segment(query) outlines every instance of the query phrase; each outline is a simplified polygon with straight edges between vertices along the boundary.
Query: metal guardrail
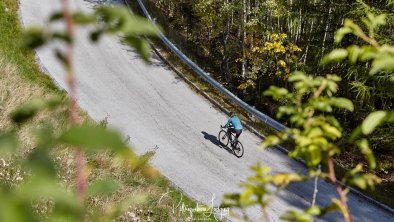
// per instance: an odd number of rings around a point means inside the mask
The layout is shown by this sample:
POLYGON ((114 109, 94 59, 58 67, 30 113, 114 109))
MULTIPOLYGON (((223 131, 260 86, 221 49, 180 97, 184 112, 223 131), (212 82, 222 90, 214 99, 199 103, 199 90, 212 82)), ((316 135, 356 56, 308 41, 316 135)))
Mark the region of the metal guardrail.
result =
MULTIPOLYGON (((159 35, 160 38, 167 47, 173 52, 187 65, 196 73, 216 89, 223 93, 223 94, 236 103, 251 114, 262 122, 268 125, 274 129, 281 132, 285 131, 288 128, 282 124, 278 122, 274 119, 259 111, 252 107, 232 93, 211 77, 208 73, 203 70, 192 61, 185 55, 171 42, 160 32, 159 35)), ((154 23, 154 21, 145 7, 141 0, 135 0, 137 1, 146 17, 154 23)))

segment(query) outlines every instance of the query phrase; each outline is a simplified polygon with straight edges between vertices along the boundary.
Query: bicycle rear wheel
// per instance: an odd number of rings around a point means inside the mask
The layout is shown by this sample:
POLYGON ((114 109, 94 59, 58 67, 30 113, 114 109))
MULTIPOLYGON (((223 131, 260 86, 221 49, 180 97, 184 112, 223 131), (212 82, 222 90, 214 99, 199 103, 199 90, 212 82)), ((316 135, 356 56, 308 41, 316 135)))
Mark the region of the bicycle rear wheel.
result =
POLYGON ((244 149, 242 143, 238 141, 236 141, 233 147, 233 151, 234 155, 238 157, 238 158, 242 157, 244 153, 244 149))
POLYGON ((221 130, 218 135, 218 139, 221 145, 226 147, 228 145, 229 141, 228 135, 226 131, 222 130, 221 130))

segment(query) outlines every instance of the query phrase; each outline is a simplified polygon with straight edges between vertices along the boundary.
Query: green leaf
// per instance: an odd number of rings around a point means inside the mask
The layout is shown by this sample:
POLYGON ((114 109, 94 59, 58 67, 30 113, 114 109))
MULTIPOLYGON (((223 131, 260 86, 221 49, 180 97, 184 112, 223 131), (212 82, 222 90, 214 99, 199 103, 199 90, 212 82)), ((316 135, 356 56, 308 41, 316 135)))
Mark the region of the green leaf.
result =
POLYGON ((321 127, 324 131, 326 135, 327 136, 333 139, 336 139, 341 137, 342 135, 341 131, 336 127, 330 125, 330 124, 325 123, 321 125, 321 127))
POLYGON ((388 122, 394 122, 394 111, 390 111, 392 112, 388 112, 386 120, 388 122))
POLYGON ((306 178, 299 174, 293 173, 295 174, 287 174, 281 173, 283 174, 278 174, 274 175, 272 181, 275 185, 283 187, 288 185, 290 183, 295 182, 299 182, 304 180, 306 178))
POLYGON ((106 149, 111 150, 115 152, 122 152, 128 149, 122 138, 119 133, 100 127, 91 126, 87 125, 83 125, 81 126, 74 126, 62 133, 58 140, 61 143, 84 149, 87 151, 93 152, 99 149, 106 149))
POLYGON ((380 181, 382 180, 375 175, 371 174, 358 174, 356 175, 350 179, 350 183, 364 190, 368 188, 373 189, 375 188, 375 184, 382 182, 380 181))
POLYGON ((26 168, 27 169, 31 170, 37 175, 44 175, 48 177, 56 178, 56 173, 55 164, 52 159, 49 155, 49 150, 44 148, 38 147, 37 147, 30 153, 27 160, 25 164, 26 168))
POLYGON ((370 72, 371 75, 375 74, 381 71, 388 71, 386 72, 393 71, 394 69, 394 57, 388 56, 384 56, 384 57, 376 59, 372 62, 372 66, 370 72))
POLYGON ((362 132, 366 135, 370 134, 371 133, 375 130, 375 128, 382 124, 385 120, 387 116, 387 112, 385 111, 377 111, 368 115, 366 119, 363 122, 361 126, 362 130, 362 132))
POLYGON ((18 123, 22 123, 34 117, 37 113, 45 108, 54 108, 61 104, 63 100, 62 97, 58 96, 53 96, 52 98, 44 100, 45 99, 35 99, 31 100, 20 106, 10 114, 13 121, 13 122, 18 123))
POLYGON ((106 26, 106 31, 109 32, 115 33, 119 32, 129 36, 134 35, 132 36, 151 35, 157 35, 159 32, 159 28, 158 28, 148 20, 142 17, 134 15, 131 15, 127 8, 123 7, 115 6, 107 7, 109 6, 103 6, 97 8, 95 12, 96 16, 100 17, 102 21, 106 26))
POLYGON ((309 208, 306 210, 306 214, 307 213, 311 215, 320 215, 321 213, 321 209, 317 206, 313 206, 309 208))
POLYGON ((356 63, 359 57, 362 52, 362 50, 359 46, 353 45, 347 48, 349 55, 349 61, 352 63, 356 63))
POLYGON ((352 178, 351 183, 360 188, 361 189, 365 190, 367 186, 367 182, 364 178, 360 177, 354 177, 356 178, 352 178))
POLYGON ((356 167, 347 172, 345 176, 342 181, 347 184, 354 185, 362 189, 366 189, 369 188, 374 189, 375 185, 376 184, 381 182, 380 178, 373 174, 366 173, 362 173, 363 169, 363 166, 360 162, 356 167))
POLYGON ((30 119, 35 116, 37 112, 45 107, 45 101, 41 99, 34 99, 20 106, 14 111, 11 114, 11 119, 16 123, 21 123, 26 121, 30 119))
POLYGON ((387 16, 386 14, 381 14, 376 16, 371 13, 370 14, 369 12, 368 17, 372 23, 373 29, 379 28, 378 27, 386 24, 386 20, 387 16))
POLYGON ((358 139, 358 136, 362 134, 362 130, 361 126, 358 126, 358 127, 354 129, 349 139, 350 141, 354 141, 357 137, 358 139))
POLYGON ((320 137, 323 136, 323 131, 318 127, 309 127, 311 128, 307 129, 308 133, 307 132, 307 137, 312 138, 316 137, 320 137))
POLYGON ((334 82, 340 82, 342 80, 340 76, 331 74, 329 74, 326 76, 327 80, 330 80, 334 82))
POLYGON ((346 206, 343 205, 341 201, 335 198, 332 198, 331 200, 332 204, 331 209, 339 209, 337 210, 341 211, 342 215, 343 215, 348 218, 350 217, 349 213, 346 207, 346 206))
POLYGON ((338 62, 342 60, 348 56, 348 51, 344 49, 335 49, 328 54, 324 56, 321 62, 324 65, 334 62, 338 62))
POLYGON ((347 27, 344 27, 340 28, 340 29, 336 31, 335 36, 335 42, 336 44, 340 43, 345 35, 352 33, 352 29, 351 29, 347 27))
POLYGON ((130 35, 134 35, 155 36, 159 34, 160 28, 155 25, 150 21, 142 17, 136 16, 134 15, 129 19, 126 27, 122 30, 125 34, 130 35))
POLYGON ((46 105, 45 103, 46 108, 51 109, 57 108, 58 107, 63 104, 64 104, 65 100, 64 102, 64 97, 62 96, 55 95, 57 96, 52 96, 48 99, 45 100, 46 105))
POLYGON ((351 29, 353 34, 357 36, 361 36, 363 33, 362 29, 356 24, 351 20, 349 19, 345 19, 344 26, 344 27, 349 28, 351 29))
POLYGON ((377 54, 378 56, 378 51, 375 47, 368 45, 364 45, 366 46, 362 46, 361 49, 362 50, 359 57, 359 60, 364 62, 369 60, 372 59, 376 58, 377 54))
POLYGON ((108 196, 117 191, 120 187, 120 186, 116 181, 108 179, 109 180, 101 180, 95 181, 91 183, 90 184, 87 191, 88 196, 103 195, 108 196))
POLYGON ((264 140, 262 144, 261 144, 259 148, 262 149, 264 149, 270 146, 276 145, 280 143, 281 141, 279 137, 272 135, 268 136, 264 139, 264 140))
POLYGON ((226 208, 229 207, 241 207, 240 200, 240 194, 224 194, 222 203, 221 203, 220 207, 226 208))
POLYGON ((101 36, 104 32, 103 30, 99 29, 100 30, 96 30, 90 33, 90 40, 93 42, 97 42, 101 36))
POLYGON ((339 108, 348 109, 346 110, 352 111, 354 110, 354 106, 351 100, 344 98, 331 98, 330 100, 330 104, 339 108))
POLYGON ((72 43, 73 40, 72 39, 68 34, 69 33, 63 32, 56 32, 52 34, 52 38, 55 39, 61 40, 65 42, 66 43, 72 43))
POLYGON ((147 40, 137 37, 131 36, 127 36, 124 38, 124 42, 136 49, 137 53, 143 58, 145 62, 149 62, 150 50, 150 45, 147 41, 147 40))
POLYGON ((278 110, 277 117, 280 118, 284 115, 291 115, 297 112, 296 107, 290 106, 280 106, 278 110))
POLYGON ((14 133, 8 132, 10 133, 6 133, 0 134, 0 156, 8 155, 9 154, 13 153, 17 150, 19 145, 16 135, 14 133))
POLYGON ((394 56, 394 46, 389 45, 385 44, 386 45, 382 45, 378 50, 378 52, 382 54, 392 56, 390 57, 394 56))
POLYGON ((284 221, 297 222, 312 222, 313 220, 312 216, 308 214, 304 213, 300 213, 296 211, 292 210, 288 210, 284 215, 279 218, 284 221))
POLYGON ((372 169, 375 169, 376 167, 376 161, 373 153, 371 149, 370 148, 368 141, 366 139, 362 139, 356 142, 357 145, 360 149, 361 153, 363 153, 367 158, 369 163, 369 167, 372 169))
POLYGON ((52 148, 54 145, 54 140, 53 129, 49 127, 43 127, 38 129, 34 131, 36 138, 36 146, 39 147, 43 148, 48 149, 52 148))
POLYGON ((294 82, 303 81, 307 80, 307 77, 305 73, 300 71, 296 71, 294 72, 289 76, 288 81, 290 82, 294 82))
POLYGON ((67 67, 68 66, 67 62, 67 58, 65 54, 61 51, 58 49, 55 50, 55 55, 56 57, 61 63, 64 67, 67 67))
POLYGON ((245 188, 246 188, 241 194, 239 197, 239 200, 241 204, 241 206, 245 207, 250 206, 254 204, 255 204, 255 202, 251 197, 255 196, 254 195, 254 187, 250 186, 246 186, 245 188))
POLYGON ((269 86, 271 87, 262 94, 265 96, 271 96, 274 100, 278 100, 282 98, 286 98, 289 94, 288 90, 284 88, 280 88, 275 86, 269 86))
POLYGON ((321 98, 315 99, 313 98, 309 100, 309 103, 314 109, 319 110, 323 112, 332 112, 332 108, 328 102, 323 98, 321 98))
POLYGON ((49 21, 52 22, 58 21, 62 19, 63 19, 64 15, 63 16, 63 12, 59 12, 61 11, 53 13, 52 13, 49 18, 49 21))
POLYGON ((77 24, 81 25, 85 25, 95 23, 97 22, 96 17, 93 15, 89 15, 82 12, 74 12, 72 16, 73 16, 73 21, 77 24))
POLYGON ((316 166, 321 163, 322 158, 322 154, 320 148, 314 145, 310 145, 309 147, 308 145, 308 150, 307 157, 309 157, 310 158, 306 158, 307 165, 310 166, 316 166))
POLYGON ((43 29, 35 27, 30 27, 32 28, 28 28, 23 34, 22 41, 22 47, 27 48, 34 49, 46 44, 49 39, 49 36, 46 34, 45 33, 43 29))

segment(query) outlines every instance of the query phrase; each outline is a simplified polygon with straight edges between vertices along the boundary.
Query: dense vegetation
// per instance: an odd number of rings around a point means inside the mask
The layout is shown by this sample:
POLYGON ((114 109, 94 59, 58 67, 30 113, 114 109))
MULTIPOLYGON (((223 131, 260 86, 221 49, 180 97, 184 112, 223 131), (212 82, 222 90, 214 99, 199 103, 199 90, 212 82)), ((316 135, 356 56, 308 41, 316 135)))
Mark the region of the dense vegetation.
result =
MULTIPOLYGON (((345 48, 353 44, 362 43, 362 39, 356 36, 350 36, 338 44, 334 43, 334 34, 343 24, 346 18, 352 19, 356 24, 363 24, 362 19, 368 13, 380 14, 384 12, 387 16, 385 25, 374 30, 375 36, 379 44, 393 44, 394 25, 393 2, 384 0, 374 1, 349 0, 345 1, 324 1, 316 0, 302 1, 292 0, 288 1, 272 0, 268 1, 254 0, 224 0, 220 1, 206 0, 191 1, 187 0, 146 0, 144 2, 158 23, 164 27, 167 36, 184 52, 229 89, 241 98, 269 115, 274 116, 279 105, 284 104, 284 100, 274 101, 262 95, 271 84, 291 89, 287 81, 291 72, 299 69, 315 76, 335 73, 342 79, 338 95, 351 99, 355 106, 354 112, 343 110, 336 113, 346 134, 362 122, 369 112, 376 110, 393 110, 393 101, 392 72, 383 72, 373 75, 369 74, 370 62, 361 62, 351 63, 346 61, 322 66, 318 65, 325 54, 337 47, 345 48)), ((378 159, 377 173, 387 182, 392 181, 394 168, 392 161, 394 154, 393 144, 394 140, 394 128, 388 124, 371 134, 372 147, 378 159)), ((345 167, 353 167, 357 161, 364 161, 353 145, 341 140, 345 145, 345 150, 337 160, 345 167)), ((292 123, 286 118, 279 120, 291 127, 292 123)))
MULTIPOLYGON (((349 190, 349 185, 364 190, 369 188, 374 189, 375 184, 379 184, 382 180, 373 174, 363 172, 363 164, 359 163, 354 168, 349 170, 341 178, 342 184, 338 183, 335 167, 334 158, 344 150, 338 140, 344 135, 340 124, 333 111, 337 109, 345 109, 351 112, 354 111, 354 105, 349 99, 335 96, 339 89, 337 83, 342 80, 339 76, 330 74, 325 76, 312 76, 300 71, 295 71, 289 76, 288 80, 293 86, 291 91, 272 85, 263 95, 272 97, 276 101, 285 100, 284 104, 279 107, 277 116, 287 116, 292 126, 283 132, 276 133, 265 138, 262 147, 264 148, 287 141, 292 141, 294 148, 288 153, 289 157, 303 159, 309 171, 309 175, 293 173, 270 173, 269 167, 265 167, 260 163, 251 168, 256 174, 248 178, 247 182, 243 183, 244 192, 225 195, 225 203, 236 207, 243 208, 253 205, 258 205, 269 222, 269 218, 266 212, 266 208, 270 201, 269 196, 273 193, 268 187, 269 183, 277 187, 276 193, 291 183, 303 181, 315 177, 314 192, 310 207, 306 207, 303 212, 289 210, 280 218, 287 221, 313 221, 313 217, 321 217, 332 211, 339 211, 343 216, 344 221, 352 222, 354 217, 347 204, 347 194, 349 190), (339 198, 331 198, 330 204, 316 205, 317 177, 332 183, 336 188, 339 198)), ((322 65, 339 62, 347 59, 353 64, 359 62, 363 63, 367 62, 371 63, 369 74, 374 75, 378 74, 388 75, 389 81, 394 81, 390 75, 394 70, 393 62, 394 58, 394 46, 387 44, 382 45, 377 41, 375 31, 386 23, 387 15, 383 14, 376 15, 368 11, 362 21, 365 27, 364 29, 350 19, 346 19, 342 27, 335 33, 335 43, 341 43, 349 34, 364 40, 361 44, 353 44, 346 48, 336 48, 324 56, 321 62, 322 65)), ((394 122, 394 111, 376 111, 369 114, 362 124, 354 130, 349 142, 357 146, 368 161, 370 169, 376 169, 376 160, 370 146, 367 136, 383 124, 394 122)))

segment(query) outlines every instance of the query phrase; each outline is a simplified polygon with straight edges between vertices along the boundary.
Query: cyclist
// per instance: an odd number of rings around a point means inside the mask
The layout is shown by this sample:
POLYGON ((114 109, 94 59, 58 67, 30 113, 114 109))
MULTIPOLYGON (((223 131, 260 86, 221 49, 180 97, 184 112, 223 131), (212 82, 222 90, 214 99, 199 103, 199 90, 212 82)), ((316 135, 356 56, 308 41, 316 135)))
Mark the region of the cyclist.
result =
POLYGON ((228 128, 228 131, 231 133, 235 133, 235 138, 234 142, 237 141, 242 132, 243 128, 243 127, 240 120, 235 114, 231 112, 230 115, 231 116, 230 118, 223 128, 228 128))

